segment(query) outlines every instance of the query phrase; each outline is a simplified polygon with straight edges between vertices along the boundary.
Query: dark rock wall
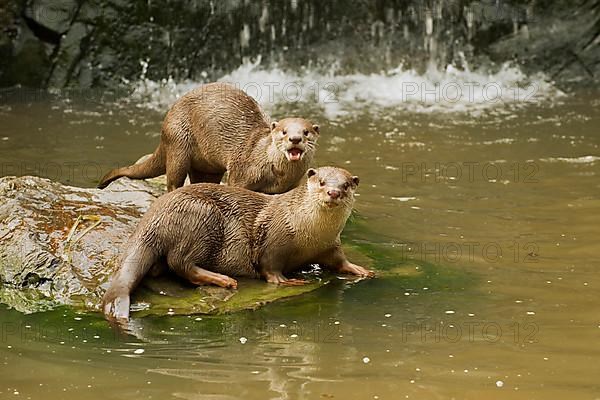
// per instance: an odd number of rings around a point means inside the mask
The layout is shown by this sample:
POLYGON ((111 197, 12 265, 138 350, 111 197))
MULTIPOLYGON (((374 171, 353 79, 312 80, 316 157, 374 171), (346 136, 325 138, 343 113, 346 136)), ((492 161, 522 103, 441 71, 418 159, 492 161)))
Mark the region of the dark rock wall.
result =
POLYGON ((236 68, 245 60, 260 56, 263 64, 277 63, 280 67, 296 69, 306 66, 344 72, 379 72, 402 64, 406 67, 424 69, 429 63, 462 65, 467 60, 470 65, 491 64, 514 60, 530 71, 542 70, 557 80, 597 80, 600 73, 600 0, 485 0, 479 1, 457 0, 328 0, 157 0, 135 1, 106 0, 0 0, 0 86, 22 85, 31 87, 114 86, 144 77, 156 80, 171 77, 175 79, 214 79, 236 68))

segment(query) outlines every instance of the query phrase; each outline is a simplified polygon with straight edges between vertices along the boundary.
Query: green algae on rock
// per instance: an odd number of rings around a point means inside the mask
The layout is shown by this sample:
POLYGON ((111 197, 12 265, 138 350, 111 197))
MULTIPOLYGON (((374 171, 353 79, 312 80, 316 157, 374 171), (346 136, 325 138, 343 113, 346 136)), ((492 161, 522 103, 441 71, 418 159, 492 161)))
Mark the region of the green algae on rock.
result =
POLYGON ((278 286, 256 279, 238 279, 238 290, 227 289, 214 286, 203 286, 193 287, 173 278, 147 278, 134 294, 132 300, 132 317, 138 317, 150 315, 220 314, 244 310, 256 309, 273 301, 300 295, 314 290, 327 284, 330 280, 326 279, 313 280, 308 284, 301 286, 278 286))

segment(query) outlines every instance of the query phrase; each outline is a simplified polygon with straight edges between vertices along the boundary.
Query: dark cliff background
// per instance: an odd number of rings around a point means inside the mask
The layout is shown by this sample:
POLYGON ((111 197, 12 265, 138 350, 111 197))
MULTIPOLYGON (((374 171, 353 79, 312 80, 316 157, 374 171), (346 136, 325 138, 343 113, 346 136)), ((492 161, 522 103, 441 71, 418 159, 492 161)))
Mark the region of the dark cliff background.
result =
POLYGON ((399 66, 422 70, 432 63, 442 66, 451 63, 458 67, 488 65, 492 67, 506 61, 513 61, 527 72, 541 71, 557 82, 598 83, 600 75, 600 0, 537 0, 519 1, 485 0, 481 1, 447 0, 414 1, 410 0, 221 0, 207 1, 146 0, 142 1, 94 0, 0 0, 0 87, 11 87, 18 85, 35 88, 92 87, 115 87, 137 80, 144 70, 144 77, 155 80, 166 78, 204 80, 215 79, 239 66, 245 60, 261 56, 261 63, 297 70, 306 67, 342 73, 359 72, 380 72, 399 66))

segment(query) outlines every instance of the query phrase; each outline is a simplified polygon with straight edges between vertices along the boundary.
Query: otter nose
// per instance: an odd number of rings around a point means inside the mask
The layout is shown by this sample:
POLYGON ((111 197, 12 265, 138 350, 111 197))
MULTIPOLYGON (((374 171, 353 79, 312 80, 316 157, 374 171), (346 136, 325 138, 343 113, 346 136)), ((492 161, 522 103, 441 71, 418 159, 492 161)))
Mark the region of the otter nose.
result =
POLYGON ((340 197, 341 193, 339 190, 336 190, 335 189, 327 191, 327 193, 332 199, 336 199, 340 197))
POLYGON ((293 143, 294 144, 298 144, 302 141, 302 137, 298 136, 293 136, 295 137, 289 137, 289 141, 293 143))

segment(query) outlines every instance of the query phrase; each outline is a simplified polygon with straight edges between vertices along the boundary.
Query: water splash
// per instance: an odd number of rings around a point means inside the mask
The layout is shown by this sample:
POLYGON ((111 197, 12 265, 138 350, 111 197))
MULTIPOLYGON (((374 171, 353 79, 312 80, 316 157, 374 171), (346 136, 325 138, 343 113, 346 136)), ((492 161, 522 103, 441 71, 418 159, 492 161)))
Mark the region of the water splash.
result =
MULTIPOLYGON (((268 111, 287 104, 305 103, 309 105, 316 105, 331 119, 341 118, 350 113, 393 109, 409 112, 425 113, 438 112, 448 113, 463 112, 475 112, 498 107, 520 107, 542 102, 565 95, 542 74, 527 76, 518 67, 505 63, 495 71, 480 69, 471 71, 466 63, 462 69, 450 65, 441 70, 432 65, 423 73, 401 67, 376 74, 364 74, 360 73, 341 75, 335 73, 335 65, 328 74, 305 68, 299 72, 291 72, 278 67, 263 67, 259 58, 253 62, 246 62, 234 71, 220 78, 219 81, 231 83, 251 95, 268 111)), ((136 86, 136 100, 143 106, 163 111, 179 97, 203 82, 193 81, 176 82, 171 79, 155 82, 143 78, 136 86)))

